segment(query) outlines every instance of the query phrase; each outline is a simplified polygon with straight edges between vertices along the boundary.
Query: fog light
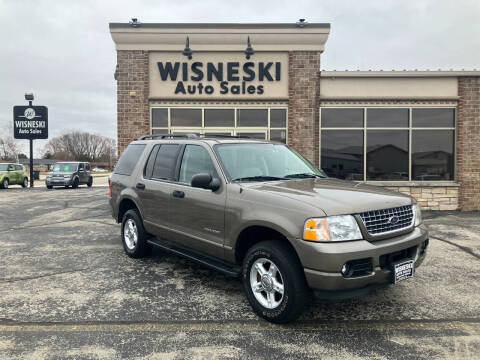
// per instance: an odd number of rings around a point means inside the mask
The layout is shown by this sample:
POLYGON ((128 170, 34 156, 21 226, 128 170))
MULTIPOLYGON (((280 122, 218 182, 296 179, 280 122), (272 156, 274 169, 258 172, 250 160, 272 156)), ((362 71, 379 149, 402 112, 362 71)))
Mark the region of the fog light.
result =
POLYGON ((342 267, 341 272, 344 277, 348 272, 349 270, 349 266, 346 262, 342 267))

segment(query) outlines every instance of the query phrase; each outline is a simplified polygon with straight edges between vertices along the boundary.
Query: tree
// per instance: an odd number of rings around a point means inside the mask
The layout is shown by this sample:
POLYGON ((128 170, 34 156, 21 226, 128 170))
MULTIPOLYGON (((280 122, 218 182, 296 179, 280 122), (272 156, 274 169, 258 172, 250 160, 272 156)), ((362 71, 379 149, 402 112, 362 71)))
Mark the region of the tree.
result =
POLYGON ((115 152, 116 144, 114 139, 99 135, 75 130, 67 132, 57 137, 51 138, 44 148, 44 157, 55 159, 96 162, 103 161, 109 161, 112 153, 115 152))
POLYGON ((6 127, 7 132, 0 134, 0 160, 13 161, 18 162, 18 156, 20 153, 20 147, 18 143, 11 134, 13 133, 11 124, 6 127))

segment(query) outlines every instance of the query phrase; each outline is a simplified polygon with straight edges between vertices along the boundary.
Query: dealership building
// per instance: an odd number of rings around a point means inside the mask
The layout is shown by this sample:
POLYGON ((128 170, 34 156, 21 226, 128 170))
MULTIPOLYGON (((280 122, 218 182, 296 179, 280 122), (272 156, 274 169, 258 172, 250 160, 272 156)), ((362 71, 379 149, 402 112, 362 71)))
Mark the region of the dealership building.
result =
POLYGON ((186 24, 144 23, 133 21, 129 23, 110 23, 110 32, 117 50, 117 67, 114 74, 117 84, 118 147, 120 154, 130 142, 142 135, 153 133, 184 133, 242 135, 287 143, 325 171, 330 176, 387 187, 414 196, 423 208, 435 210, 480 210, 480 71, 320 71, 321 57, 330 32, 330 25, 300 22, 289 24, 186 24))

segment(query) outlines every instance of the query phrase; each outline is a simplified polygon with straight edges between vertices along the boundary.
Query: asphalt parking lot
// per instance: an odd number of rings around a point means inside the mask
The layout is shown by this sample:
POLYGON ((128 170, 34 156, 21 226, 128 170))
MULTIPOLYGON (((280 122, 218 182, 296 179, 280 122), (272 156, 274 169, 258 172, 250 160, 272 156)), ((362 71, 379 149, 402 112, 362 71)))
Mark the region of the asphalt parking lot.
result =
POLYGON ((23 189, 13 188, 0 192, 0 359, 181 359, 185 358, 234 359, 319 358, 358 359, 430 359, 435 358, 480 359, 480 214, 455 212, 425 213, 425 222, 432 232, 429 253, 423 265, 416 273, 415 278, 361 298, 315 304, 297 323, 283 326, 273 325, 258 319, 251 311, 243 292, 241 283, 183 259, 154 250, 150 257, 140 260, 129 259, 123 252, 119 226, 111 219, 107 203, 108 187, 47 190, 43 188, 23 189))

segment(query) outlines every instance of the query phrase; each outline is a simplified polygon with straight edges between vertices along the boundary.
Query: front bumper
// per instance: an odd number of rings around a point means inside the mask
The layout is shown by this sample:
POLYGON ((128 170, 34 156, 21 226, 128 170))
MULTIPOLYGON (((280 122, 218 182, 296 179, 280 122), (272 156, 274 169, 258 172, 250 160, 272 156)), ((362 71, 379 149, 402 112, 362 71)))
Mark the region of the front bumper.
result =
POLYGON ((63 178, 50 178, 52 179, 47 179, 45 182, 46 186, 71 186, 72 184, 72 179, 70 178, 67 179, 63 178))
POLYGON ((423 261, 427 252, 421 247, 428 239, 428 231, 421 226, 416 228, 410 233, 379 241, 369 242, 365 240, 339 243, 317 243, 302 241, 297 243, 297 250, 302 261, 307 282, 311 289, 330 292, 339 291, 360 290, 366 288, 372 288, 389 283, 392 275, 390 263, 386 262, 387 255, 404 251, 406 252, 405 260, 413 258, 416 269, 423 261), (342 266, 351 260, 370 259, 372 268, 366 275, 351 277, 344 277, 341 272, 342 266))

